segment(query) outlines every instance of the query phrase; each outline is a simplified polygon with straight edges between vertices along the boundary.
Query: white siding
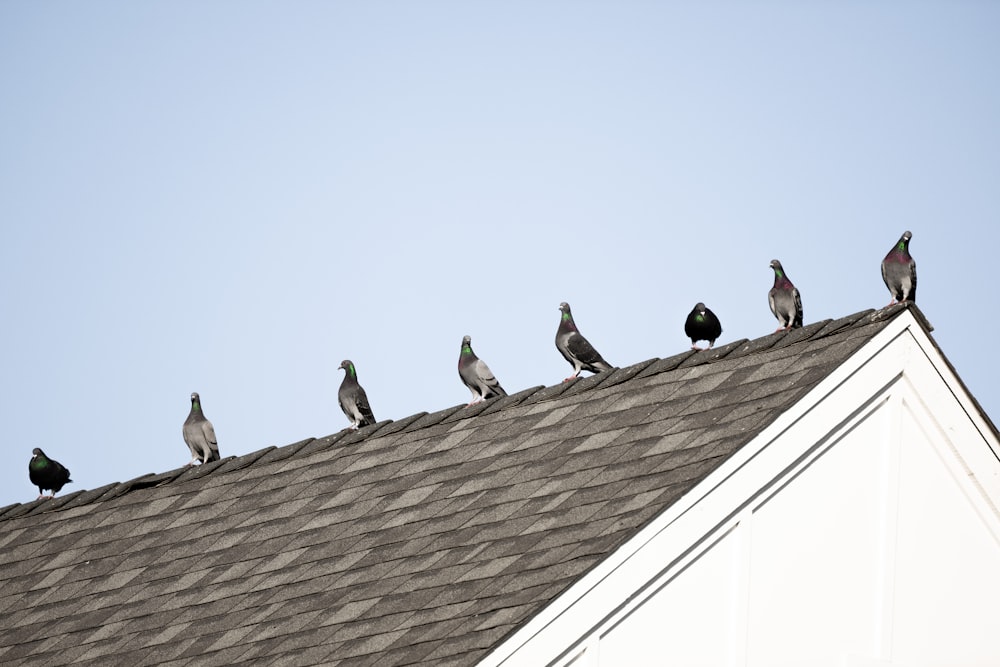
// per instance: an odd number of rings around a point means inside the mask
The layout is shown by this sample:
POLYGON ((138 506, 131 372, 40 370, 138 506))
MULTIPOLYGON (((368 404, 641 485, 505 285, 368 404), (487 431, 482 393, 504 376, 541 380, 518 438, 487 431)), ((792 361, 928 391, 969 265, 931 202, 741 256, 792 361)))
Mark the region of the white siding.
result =
POLYGON ((935 444, 924 430, 911 418, 903 424, 903 445, 901 453, 900 495, 892 651, 894 659, 912 665, 1000 665, 1000 640, 996 634, 1000 617, 1000 547, 976 513, 968 486, 961 484, 943 463, 942 456, 952 456, 951 450, 935 444))
POLYGON ((1000 593, 1000 445, 923 331, 906 324, 906 318, 892 324, 829 378, 559 600, 483 662, 486 666, 541 665, 588 667, 666 665, 883 667, 1000 666, 1000 640, 996 639, 1000 593))
POLYGON ((881 407, 754 511, 748 627, 747 665, 840 665, 844 653, 868 654, 877 647, 876 620, 878 616, 881 518, 877 510, 886 491, 883 474, 878 465, 885 432, 886 408, 881 407))
POLYGON ((668 664, 689 665, 693 667, 725 664, 728 648, 734 638, 729 635, 733 627, 730 621, 733 585, 733 578, 719 575, 732 571, 738 557, 736 541, 732 534, 728 534, 648 600, 601 637, 599 649, 600 665, 632 665, 638 667, 668 664))

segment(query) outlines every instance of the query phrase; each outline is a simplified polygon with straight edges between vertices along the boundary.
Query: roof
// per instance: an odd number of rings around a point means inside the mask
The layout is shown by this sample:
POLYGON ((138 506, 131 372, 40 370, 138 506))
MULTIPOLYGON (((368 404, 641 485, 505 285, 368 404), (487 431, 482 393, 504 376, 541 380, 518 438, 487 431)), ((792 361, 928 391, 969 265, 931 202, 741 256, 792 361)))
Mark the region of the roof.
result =
MULTIPOLYGON (((549 387, 536 387, 470 407, 459 406, 198 466, 0 509, 0 662, 6 664, 92 664, 173 665, 283 664, 398 665, 412 664, 473 665, 787 410, 906 308, 898 305, 700 352, 688 352, 549 387)), ((909 307, 926 330, 929 326, 915 307, 909 307)))

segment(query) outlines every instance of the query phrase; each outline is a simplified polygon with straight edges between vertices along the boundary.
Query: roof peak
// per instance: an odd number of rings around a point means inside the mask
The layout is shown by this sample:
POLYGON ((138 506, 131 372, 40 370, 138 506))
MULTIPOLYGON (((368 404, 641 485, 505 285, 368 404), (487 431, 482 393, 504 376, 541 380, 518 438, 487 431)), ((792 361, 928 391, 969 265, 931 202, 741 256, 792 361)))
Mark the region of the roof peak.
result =
POLYGON ((122 482, 115 482, 93 489, 76 491, 56 498, 9 505, 0 509, 0 521, 30 514, 62 510, 113 499, 135 490, 157 487, 183 480, 188 481, 211 474, 222 474, 242 469, 259 462, 272 462, 327 449, 335 445, 344 446, 364 440, 480 417, 515 408, 614 386, 635 378, 641 378, 678 369, 710 364, 723 360, 744 357, 823 338, 872 324, 888 322, 905 311, 911 312, 919 325, 928 333, 934 329, 915 304, 908 302, 879 309, 867 309, 836 319, 827 319, 785 332, 778 332, 752 339, 740 339, 715 348, 699 351, 689 350, 664 358, 653 358, 572 381, 549 386, 534 386, 509 395, 469 406, 459 404, 430 413, 421 412, 396 420, 386 420, 354 431, 347 429, 319 438, 312 437, 283 446, 270 446, 239 456, 228 456, 218 461, 197 466, 186 466, 160 473, 150 473, 122 482))

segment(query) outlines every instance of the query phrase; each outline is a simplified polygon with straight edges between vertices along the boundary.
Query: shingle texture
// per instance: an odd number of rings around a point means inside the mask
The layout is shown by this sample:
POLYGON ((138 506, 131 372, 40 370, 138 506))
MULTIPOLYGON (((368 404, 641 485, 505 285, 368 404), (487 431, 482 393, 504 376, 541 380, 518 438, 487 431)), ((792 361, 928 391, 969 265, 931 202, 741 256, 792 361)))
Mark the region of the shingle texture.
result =
POLYGON ((228 665, 233 664, 472 665, 616 548, 684 494, 848 358, 903 309, 896 307, 817 323, 791 333, 735 342, 720 349, 646 361, 588 379, 546 388, 538 387, 467 409, 453 408, 229 459, 0 510, 0 665, 228 665))

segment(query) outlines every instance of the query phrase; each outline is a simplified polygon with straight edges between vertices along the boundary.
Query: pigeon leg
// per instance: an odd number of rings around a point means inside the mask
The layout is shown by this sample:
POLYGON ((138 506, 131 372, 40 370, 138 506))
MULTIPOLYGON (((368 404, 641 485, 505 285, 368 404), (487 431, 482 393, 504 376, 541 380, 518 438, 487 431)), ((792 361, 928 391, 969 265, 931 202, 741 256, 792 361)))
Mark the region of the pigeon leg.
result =
POLYGON ((36 499, 36 500, 40 500, 46 498, 48 498, 49 497, 43 494, 40 494, 36 499))
POLYGON ((695 344, 692 344, 691 347, 692 350, 696 351, 700 351, 703 349, 695 344))
POLYGON ((707 349, 711 350, 712 349, 714 344, 714 339, 713 341, 709 341, 709 344, 707 349))

